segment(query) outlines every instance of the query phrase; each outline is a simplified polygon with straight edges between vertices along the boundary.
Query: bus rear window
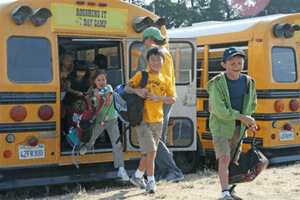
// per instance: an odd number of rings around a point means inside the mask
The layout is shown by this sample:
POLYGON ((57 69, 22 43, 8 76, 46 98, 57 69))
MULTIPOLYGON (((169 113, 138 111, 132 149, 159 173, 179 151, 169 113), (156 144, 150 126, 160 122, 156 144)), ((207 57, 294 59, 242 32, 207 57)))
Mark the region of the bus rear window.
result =
POLYGON ((51 47, 48 39, 42 38, 15 37, 10 37, 7 43, 7 57, 8 77, 11 82, 18 83, 47 83, 51 81, 53 76, 52 67, 51 47))
POLYGON ((274 47, 272 50, 272 59, 273 77, 276 82, 283 82, 281 83, 290 82, 296 82, 297 78, 296 67, 295 57, 295 53, 293 49, 292 48, 282 47, 274 47))

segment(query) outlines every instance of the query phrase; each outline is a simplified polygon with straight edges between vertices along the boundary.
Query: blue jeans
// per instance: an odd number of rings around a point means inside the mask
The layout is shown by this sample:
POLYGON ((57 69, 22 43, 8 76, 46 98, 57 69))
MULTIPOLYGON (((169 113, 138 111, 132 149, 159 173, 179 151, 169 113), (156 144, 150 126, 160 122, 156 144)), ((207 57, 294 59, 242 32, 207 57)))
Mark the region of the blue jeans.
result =
POLYGON ((168 149, 164 143, 165 141, 165 134, 168 126, 168 122, 173 105, 174 104, 163 104, 164 118, 163 129, 161 139, 158 144, 158 147, 155 160, 155 173, 156 179, 160 179, 162 178, 164 179, 168 173, 173 173, 177 176, 183 176, 182 171, 177 167, 172 155, 170 153, 168 149))

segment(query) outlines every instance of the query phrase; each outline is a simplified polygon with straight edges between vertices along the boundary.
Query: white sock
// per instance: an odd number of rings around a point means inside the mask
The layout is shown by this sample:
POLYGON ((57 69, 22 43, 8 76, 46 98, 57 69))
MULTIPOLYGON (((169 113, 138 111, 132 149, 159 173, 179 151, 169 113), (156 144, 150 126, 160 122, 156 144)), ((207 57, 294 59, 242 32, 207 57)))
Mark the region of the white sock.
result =
POLYGON ((228 190, 223 190, 222 193, 222 197, 224 198, 226 196, 230 196, 230 194, 228 190))
POLYGON ((119 167, 119 171, 124 171, 125 170, 124 167, 119 167))
POLYGON ((147 180, 148 182, 153 181, 155 184, 155 181, 154 176, 147 176, 147 180))
POLYGON ((135 177, 137 178, 141 178, 144 174, 144 172, 143 172, 138 169, 137 170, 135 173, 135 177))

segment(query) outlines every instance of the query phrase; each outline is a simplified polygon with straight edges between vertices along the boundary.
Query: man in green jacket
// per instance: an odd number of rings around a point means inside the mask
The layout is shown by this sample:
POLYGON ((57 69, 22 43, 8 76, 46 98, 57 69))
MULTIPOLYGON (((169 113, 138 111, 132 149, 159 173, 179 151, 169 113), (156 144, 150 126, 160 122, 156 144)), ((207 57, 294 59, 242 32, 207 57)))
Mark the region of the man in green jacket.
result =
MULTIPOLYGON (((239 141, 248 127, 248 131, 254 131, 256 126, 255 119, 251 117, 252 113, 256 110, 257 104, 257 100, 254 80, 248 76, 240 73, 243 69, 246 55, 239 47, 230 47, 225 50, 221 64, 227 71, 218 75, 209 81, 205 87, 209 94, 210 110, 210 120, 209 124, 212 134, 214 147, 216 158, 219 162, 219 174, 222 190, 222 195, 224 200, 238 199, 242 199, 229 192, 231 186, 228 186, 228 167, 239 141)), ((238 161, 241 151, 241 146, 236 156, 234 162, 238 161)))

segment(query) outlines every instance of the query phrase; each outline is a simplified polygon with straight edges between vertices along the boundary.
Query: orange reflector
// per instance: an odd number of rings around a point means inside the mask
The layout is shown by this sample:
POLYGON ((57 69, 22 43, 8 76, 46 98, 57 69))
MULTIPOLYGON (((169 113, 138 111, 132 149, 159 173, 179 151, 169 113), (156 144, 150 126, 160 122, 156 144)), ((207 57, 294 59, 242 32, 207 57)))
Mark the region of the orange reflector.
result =
POLYGON ((47 105, 44 105, 39 108, 38 113, 39 117, 43 120, 48 120, 52 118, 54 114, 53 108, 52 107, 47 105))
POLYGON ((280 112, 282 112, 284 108, 284 102, 281 100, 277 100, 275 103, 274 107, 275 111, 280 112))
POLYGON ((16 105, 18 106, 14 106, 11 110, 11 118, 16 121, 22 121, 26 118, 27 114, 27 112, 24 106, 16 105))
POLYGON ((4 157, 6 158, 10 158, 12 154, 12 152, 8 150, 7 149, 4 153, 4 157))

